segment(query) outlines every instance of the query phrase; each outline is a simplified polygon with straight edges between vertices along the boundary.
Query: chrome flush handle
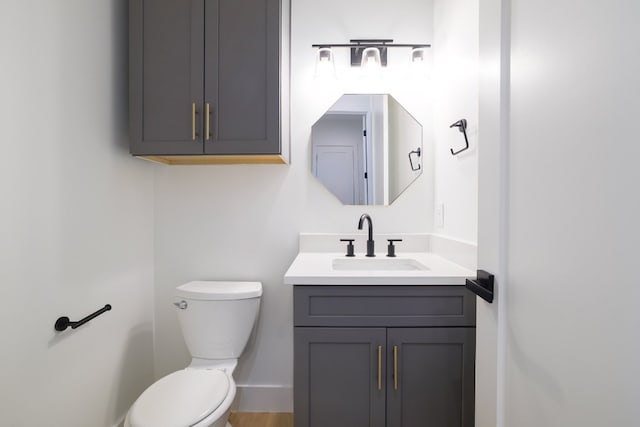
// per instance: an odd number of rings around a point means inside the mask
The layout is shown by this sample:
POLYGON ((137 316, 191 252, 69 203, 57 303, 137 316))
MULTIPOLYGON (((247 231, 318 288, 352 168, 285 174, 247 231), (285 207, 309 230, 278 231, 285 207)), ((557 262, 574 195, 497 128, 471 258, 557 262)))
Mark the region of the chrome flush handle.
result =
POLYGON ((176 306, 176 307, 182 310, 186 309, 188 306, 187 302, 183 300, 181 301, 172 303, 176 306))

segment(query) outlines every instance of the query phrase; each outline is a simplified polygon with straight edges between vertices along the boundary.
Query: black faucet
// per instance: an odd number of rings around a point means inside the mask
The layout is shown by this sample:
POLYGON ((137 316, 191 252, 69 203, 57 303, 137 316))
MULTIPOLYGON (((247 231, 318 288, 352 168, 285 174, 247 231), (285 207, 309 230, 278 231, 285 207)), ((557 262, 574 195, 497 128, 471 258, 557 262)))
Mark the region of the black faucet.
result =
POLYGON ((372 220, 370 216, 365 213, 360 217, 358 225, 358 230, 362 230, 363 226, 364 220, 368 220, 368 233, 367 248, 366 257, 374 257, 375 255, 374 249, 373 230, 372 220))

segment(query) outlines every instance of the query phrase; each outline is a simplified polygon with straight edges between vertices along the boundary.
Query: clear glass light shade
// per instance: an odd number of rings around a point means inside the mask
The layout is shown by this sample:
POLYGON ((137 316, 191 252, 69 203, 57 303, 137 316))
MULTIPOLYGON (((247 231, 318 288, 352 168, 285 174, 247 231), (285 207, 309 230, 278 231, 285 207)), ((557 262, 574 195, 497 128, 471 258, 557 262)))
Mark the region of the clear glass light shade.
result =
POLYGON ((411 50, 411 58, 410 67, 412 71, 417 74, 421 74, 426 73, 427 65, 427 61, 426 48, 422 47, 418 47, 411 50))
POLYGON ((319 48, 317 57, 316 61, 315 78, 335 78, 335 63, 333 53, 331 48, 319 48))
POLYGON ((411 59, 412 63, 424 63, 426 60, 426 48, 420 47, 416 48, 413 48, 411 52, 411 59))
POLYGON ((362 55, 361 67, 366 73, 373 72, 377 72, 381 69, 381 65, 380 50, 374 47, 368 47, 363 50, 362 55))

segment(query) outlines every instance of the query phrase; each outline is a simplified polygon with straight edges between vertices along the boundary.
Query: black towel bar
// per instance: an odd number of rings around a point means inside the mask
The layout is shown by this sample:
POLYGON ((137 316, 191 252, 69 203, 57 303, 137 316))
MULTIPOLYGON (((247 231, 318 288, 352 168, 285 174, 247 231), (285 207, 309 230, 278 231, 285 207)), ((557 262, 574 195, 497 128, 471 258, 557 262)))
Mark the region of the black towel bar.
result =
POLYGON ((73 329, 75 329, 107 311, 111 310, 111 305, 107 303, 104 307, 93 313, 78 321, 70 321, 68 317, 64 316, 57 319, 55 323, 54 327, 56 331, 63 331, 70 327, 73 329))

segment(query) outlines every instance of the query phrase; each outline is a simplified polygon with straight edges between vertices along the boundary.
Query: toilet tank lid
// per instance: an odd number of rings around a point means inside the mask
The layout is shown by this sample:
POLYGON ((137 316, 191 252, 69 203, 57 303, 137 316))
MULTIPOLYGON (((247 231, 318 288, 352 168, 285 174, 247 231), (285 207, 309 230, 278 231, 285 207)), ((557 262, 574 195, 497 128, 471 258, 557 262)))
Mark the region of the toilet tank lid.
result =
POLYGON ((214 281, 192 281, 177 287, 176 290, 176 296, 188 299, 207 300, 231 300, 257 298, 262 295, 262 286, 261 282, 214 281))

